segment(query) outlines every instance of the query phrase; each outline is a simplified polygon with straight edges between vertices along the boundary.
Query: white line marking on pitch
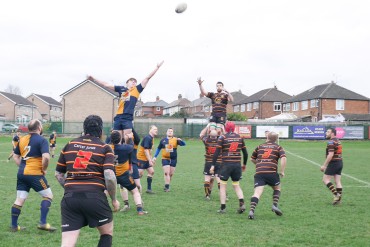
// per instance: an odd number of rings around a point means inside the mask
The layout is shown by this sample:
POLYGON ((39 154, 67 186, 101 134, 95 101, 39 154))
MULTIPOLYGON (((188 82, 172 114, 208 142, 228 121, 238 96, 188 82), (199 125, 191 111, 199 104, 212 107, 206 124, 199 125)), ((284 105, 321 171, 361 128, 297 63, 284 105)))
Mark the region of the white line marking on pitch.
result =
MULTIPOLYGON (((321 167, 321 165, 320 164, 306 158, 299 155, 293 153, 286 150, 285 151, 290 154, 306 161, 310 163, 319 167, 321 167)), ((370 183, 356 178, 350 175, 343 173, 342 172, 342 176, 344 176, 352 179, 356 181, 367 185, 368 186, 370 186, 370 183)))

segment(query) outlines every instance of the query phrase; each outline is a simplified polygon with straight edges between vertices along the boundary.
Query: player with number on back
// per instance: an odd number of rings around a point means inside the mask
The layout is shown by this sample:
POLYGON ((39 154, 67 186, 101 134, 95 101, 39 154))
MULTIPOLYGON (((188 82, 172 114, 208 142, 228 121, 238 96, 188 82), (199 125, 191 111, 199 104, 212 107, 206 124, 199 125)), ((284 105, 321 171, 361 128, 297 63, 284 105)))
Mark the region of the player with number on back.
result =
POLYGON ((278 138, 278 134, 274 132, 269 132, 267 135, 267 141, 256 148, 252 154, 251 160, 256 166, 256 172, 254 176, 254 193, 251 199, 250 206, 250 211, 248 217, 250 219, 254 219, 254 212, 256 207, 263 192, 265 185, 270 185, 273 189, 273 201, 272 210, 277 216, 282 216, 282 211, 278 208, 278 204, 280 196, 280 180, 279 173, 282 177, 285 175, 286 159, 285 151, 280 145, 276 144, 278 138), (278 174, 278 162, 281 158, 281 168, 278 174))
POLYGON ((70 141, 62 150, 56 167, 55 176, 64 189, 64 195, 61 202, 62 246, 75 246, 80 232, 81 228, 87 225, 91 228, 97 228, 100 234, 100 238, 98 246, 111 246, 113 233, 113 215, 106 196, 104 192, 106 189, 111 199, 114 211, 119 211, 120 204, 116 198, 116 192, 117 182, 114 170, 114 162, 115 158, 111 147, 100 139, 102 135, 103 123, 101 117, 94 115, 90 115, 84 121, 84 135, 70 141))
POLYGON ((217 147, 215 152, 213 156, 212 165, 210 169, 211 175, 214 171, 215 165, 217 161, 218 157, 221 152, 222 156, 222 164, 220 170, 220 196, 221 208, 217 211, 220 213, 226 213, 226 198, 227 180, 231 177, 234 190, 239 200, 239 208, 237 212, 242 214, 245 210, 243 191, 240 187, 239 181, 242 176, 242 170, 245 171, 248 155, 245 145, 244 141, 239 134, 234 133, 235 127, 234 122, 227 121, 225 127, 226 134, 219 137, 217 147), (241 165, 241 150, 243 154, 243 168, 241 165))

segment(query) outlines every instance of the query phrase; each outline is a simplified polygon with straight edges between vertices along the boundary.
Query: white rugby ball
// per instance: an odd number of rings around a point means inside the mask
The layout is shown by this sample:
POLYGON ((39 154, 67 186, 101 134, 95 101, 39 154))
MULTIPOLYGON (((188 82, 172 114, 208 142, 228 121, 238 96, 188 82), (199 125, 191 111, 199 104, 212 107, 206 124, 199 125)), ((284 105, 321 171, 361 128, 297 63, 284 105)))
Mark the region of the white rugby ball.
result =
POLYGON ((185 3, 182 3, 178 4, 175 10, 176 13, 183 13, 187 8, 187 4, 185 3))

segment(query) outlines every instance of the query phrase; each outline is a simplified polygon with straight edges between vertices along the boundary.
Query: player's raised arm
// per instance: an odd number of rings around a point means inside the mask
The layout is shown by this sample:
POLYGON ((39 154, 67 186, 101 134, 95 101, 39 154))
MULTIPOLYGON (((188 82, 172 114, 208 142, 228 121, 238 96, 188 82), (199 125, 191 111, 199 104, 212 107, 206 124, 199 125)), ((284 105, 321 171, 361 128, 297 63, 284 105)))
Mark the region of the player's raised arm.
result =
POLYGON ((114 85, 112 85, 108 83, 97 79, 90 75, 88 75, 87 78, 89 80, 97 82, 100 84, 101 84, 105 87, 110 89, 110 90, 114 91, 114 85))
POLYGON ((229 92, 225 89, 224 90, 228 95, 228 101, 233 102, 234 100, 234 99, 231 93, 229 92))
POLYGON ((155 75, 158 70, 162 65, 165 62, 163 61, 159 63, 158 63, 156 68, 141 82, 142 87, 145 88, 151 78, 155 75))
POLYGON ((207 92, 204 88, 202 84, 202 83, 205 81, 200 78, 202 77, 198 77, 197 80, 197 81, 199 85, 200 91, 202 96, 206 96, 207 94, 207 92))

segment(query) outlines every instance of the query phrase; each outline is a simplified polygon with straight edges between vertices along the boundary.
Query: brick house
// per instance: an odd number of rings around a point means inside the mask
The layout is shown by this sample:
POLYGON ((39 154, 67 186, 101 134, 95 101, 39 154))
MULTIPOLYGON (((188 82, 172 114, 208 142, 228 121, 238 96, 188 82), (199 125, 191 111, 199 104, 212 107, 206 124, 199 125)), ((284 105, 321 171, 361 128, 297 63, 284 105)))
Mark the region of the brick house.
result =
POLYGON ((29 101, 36 105, 44 121, 62 121, 62 104, 54 99, 48 96, 45 96, 34 93, 27 97, 29 101))
POLYGON ((163 111, 163 115, 171 116, 172 115, 176 113, 181 111, 182 109, 186 110, 186 106, 187 108, 189 106, 191 102, 187 99, 186 98, 182 98, 182 96, 180 93, 178 96, 178 99, 170 103, 165 107, 164 107, 163 111))
POLYGON ((234 109, 234 105, 238 106, 240 102, 247 100, 248 96, 242 93, 240 89, 239 91, 231 92, 231 93, 233 97, 234 101, 229 103, 227 106, 227 113, 231 113, 235 112, 234 109))
MULTIPOLYGON (((60 95, 62 98, 62 102, 61 100, 63 110, 62 117, 64 122, 77 122, 82 123, 87 116, 91 114, 99 115, 103 120, 105 122, 112 123, 118 106, 118 93, 107 88, 98 82, 94 80, 87 79, 65 92, 60 95)), ((80 128, 82 129, 82 125, 80 124, 80 128)))
POLYGON ((344 88, 333 82, 330 83, 318 85, 314 87, 288 99, 283 102, 283 112, 293 113, 299 117, 302 118, 306 117, 311 118, 311 121, 315 122, 327 117, 330 117, 345 113, 358 114, 369 114, 370 112, 369 106, 370 102, 369 98, 366 97, 344 88))
POLYGON ((249 119, 263 119, 272 117, 280 114, 282 110, 282 103, 292 97, 284 92, 278 90, 276 86, 272 88, 264 89, 252 95, 233 104, 233 113, 241 113, 249 119))
POLYGON ((23 96, 4 92, 0 92, 0 115, 2 115, 5 122, 6 121, 20 123, 28 123, 32 119, 42 119, 41 115, 38 110, 36 105, 31 102, 25 98, 23 96))
POLYGON ((162 116, 163 114, 163 110, 168 104, 168 103, 162 100, 161 101, 158 95, 156 98, 156 101, 152 102, 147 102, 142 104, 141 107, 141 113, 139 116, 138 114, 134 116, 147 117, 153 117, 162 116))

